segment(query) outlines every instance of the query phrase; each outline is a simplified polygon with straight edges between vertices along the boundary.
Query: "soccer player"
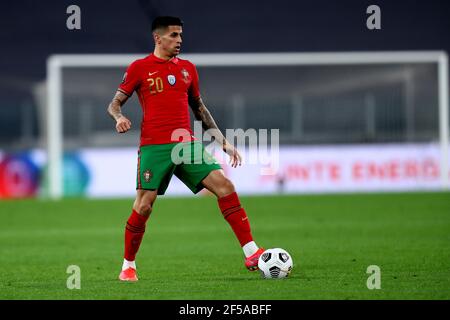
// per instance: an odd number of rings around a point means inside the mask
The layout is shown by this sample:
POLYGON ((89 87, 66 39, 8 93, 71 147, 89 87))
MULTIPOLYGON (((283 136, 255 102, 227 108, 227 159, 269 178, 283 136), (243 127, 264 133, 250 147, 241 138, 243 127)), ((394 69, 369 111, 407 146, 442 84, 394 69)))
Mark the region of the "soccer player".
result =
POLYGON ((241 164, 241 156, 234 146, 228 142, 218 128, 213 118, 202 100, 199 89, 199 82, 196 67, 191 62, 176 57, 180 52, 182 41, 182 29, 183 23, 178 17, 162 16, 156 18, 152 24, 152 32, 155 45, 153 53, 130 64, 117 91, 108 108, 108 113, 116 122, 116 131, 121 134, 131 130, 131 122, 122 113, 121 109, 129 97, 136 91, 143 111, 137 169, 137 193, 130 216, 127 222, 125 232, 125 247, 124 260, 119 279, 123 281, 137 281, 135 258, 142 240, 148 219, 157 196, 165 193, 173 173, 195 194, 205 188, 217 197, 220 210, 234 232, 243 250, 245 257, 245 266, 251 271, 257 270, 258 259, 264 250, 256 245, 253 239, 247 215, 240 202, 232 182, 226 178, 220 166, 211 155, 205 151, 202 144, 193 137, 190 122, 188 105, 192 108, 195 118, 202 122, 202 127, 212 133, 216 140, 230 157, 231 166, 235 168, 241 164), (190 161, 177 162, 172 159, 172 151, 179 143, 183 143, 184 149, 190 161))

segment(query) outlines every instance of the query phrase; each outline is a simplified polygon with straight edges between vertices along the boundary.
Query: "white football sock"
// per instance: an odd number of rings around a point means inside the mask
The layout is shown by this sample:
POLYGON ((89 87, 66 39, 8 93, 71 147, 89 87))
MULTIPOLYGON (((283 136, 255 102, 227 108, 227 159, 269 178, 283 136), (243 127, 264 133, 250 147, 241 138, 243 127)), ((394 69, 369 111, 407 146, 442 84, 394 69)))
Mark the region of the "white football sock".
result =
POLYGON ((136 270, 136 266, 135 261, 129 261, 125 259, 124 258, 123 267, 122 265, 122 270, 125 270, 131 267, 132 268, 136 270))
POLYGON ((254 241, 251 241, 244 245, 242 248, 246 257, 250 257, 252 255, 257 252, 258 248, 258 247, 254 241))

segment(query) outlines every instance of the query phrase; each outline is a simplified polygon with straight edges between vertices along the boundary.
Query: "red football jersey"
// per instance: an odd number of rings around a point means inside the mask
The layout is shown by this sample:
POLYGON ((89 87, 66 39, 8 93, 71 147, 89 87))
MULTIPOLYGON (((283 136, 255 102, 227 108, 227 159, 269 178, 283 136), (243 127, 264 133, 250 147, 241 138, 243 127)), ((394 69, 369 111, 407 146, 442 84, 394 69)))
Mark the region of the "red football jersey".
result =
POLYGON ((143 112, 143 117, 141 125, 141 137, 140 145, 161 144, 183 141, 190 141, 194 140, 190 124, 188 97, 190 96, 195 98, 200 96, 197 71, 194 65, 187 60, 180 59, 176 57, 166 60, 161 59, 152 54, 142 59, 137 60, 130 64, 124 76, 121 84, 118 90, 130 97, 136 90, 143 112), (176 129, 184 129, 176 133, 177 139, 172 139, 172 135, 176 129), (180 135, 183 131, 184 133, 180 138, 180 135))

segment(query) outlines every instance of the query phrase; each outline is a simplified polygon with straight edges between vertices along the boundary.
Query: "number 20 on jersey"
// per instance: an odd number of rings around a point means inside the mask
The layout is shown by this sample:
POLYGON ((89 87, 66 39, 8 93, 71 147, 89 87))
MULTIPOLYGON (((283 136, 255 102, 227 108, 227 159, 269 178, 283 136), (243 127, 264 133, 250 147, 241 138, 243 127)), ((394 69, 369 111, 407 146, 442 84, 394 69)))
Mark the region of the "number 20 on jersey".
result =
POLYGON ((149 83, 149 89, 151 94, 154 94, 162 92, 164 88, 163 83, 163 81, 161 77, 157 77, 156 79, 152 78, 148 78, 147 80, 149 83))

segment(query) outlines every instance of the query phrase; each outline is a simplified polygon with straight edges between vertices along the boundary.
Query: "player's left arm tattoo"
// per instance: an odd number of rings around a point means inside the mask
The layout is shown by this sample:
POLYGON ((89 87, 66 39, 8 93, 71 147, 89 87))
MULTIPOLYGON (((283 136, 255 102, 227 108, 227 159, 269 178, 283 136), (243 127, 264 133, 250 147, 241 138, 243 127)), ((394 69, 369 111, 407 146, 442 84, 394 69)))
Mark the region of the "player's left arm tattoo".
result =
POLYGON ((236 167, 241 165, 242 159, 240 154, 233 145, 228 142, 221 132, 211 114, 204 103, 200 97, 195 98, 189 97, 189 104, 193 111, 194 115, 196 119, 202 122, 202 126, 205 131, 207 130, 214 140, 220 144, 222 148, 222 150, 230 156, 230 162, 232 167, 236 167))
POLYGON ((228 142, 221 132, 211 114, 204 103, 201 97, 194 98, 190 97, 189 100, 189 104, 191 108, 196 119, 202 122, 202 126, 204 130, 211 134, 214 140, 221 144, 223 148, 228 142))
POLYGON ((189 104, 193 111, 194 115, 196 119, 202 122, 202 126, 204 130, 208 132, 216 142, 220 144, 224 152, 230 156, 230 162, 232 167, 236 167, 241 165, 242 159, 240 154, 233 145, 228 142, 221 132, 211 114, 204 103, 200 97, 192 98, 194 97, 189 97, 189 104))

